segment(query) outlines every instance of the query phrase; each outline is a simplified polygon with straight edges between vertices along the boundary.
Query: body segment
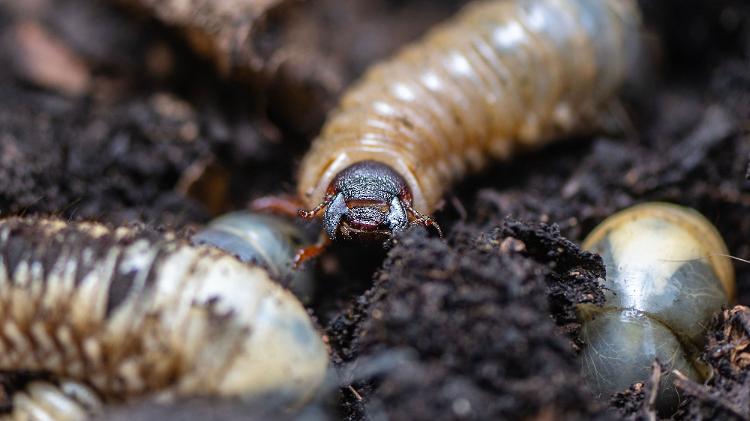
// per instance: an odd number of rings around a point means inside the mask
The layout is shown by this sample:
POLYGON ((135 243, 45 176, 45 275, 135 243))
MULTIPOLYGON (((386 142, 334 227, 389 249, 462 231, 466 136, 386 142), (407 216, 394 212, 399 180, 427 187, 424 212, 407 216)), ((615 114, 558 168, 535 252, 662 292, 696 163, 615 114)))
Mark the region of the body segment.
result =
POLYGON ((420 42, 407 47, 392 59, 375 66, 360 81, 347 91, 302 162, 299 174, 298 193, 310 210, 329 201, 330 187, 340 172, 363 161, 375 161, 389 167, 399 175, 410 193, 410 204, 418 214, 431 214, 448 188, 467 173, 480 169, 491 159, 507 159, 515 150, 538 146, 552 139, 596 130, 639 54, 639 16, 635 2, 630 0, 496 0, 473 3, 452 20, 437 27, 420 42))
POLYGON ((67 223, 56 219, 10 218, 0 222, 0 370, 51 373, 54 377, 88 384, 106 401, 119 401, 150 394, 164 397, 194 395, 253 397, 269 394, 295 402, 310 396, 322 381, 327 367, 327 351, 303 306, 290 293, 271 281, 266 270, 240 261, 214 248, 193 246, 171 236, 123 228, 111 230, 102 225, 90 223, 67 223))
POLYGON ((662 378, 659 405, 664 412, 675 409, 678 398, 671 371, 675 369, 696 380, 702 379, 707 375, 705 367, 698 359, 704 345, 706 333, 711 317, 734 298, 734 274, 725 244, 716 229, 701 215, 690 209, 663 203, 648 203, 624 210, 607 219, 587 237, 583 246, 601 255, 606 268, 605 295, 606 301, 603 307, 587 307, 582 313, 582 338, 585 344, 581 354, 582 370, 594 390, 605 398, 649 377, 651 365, 655 358, 669 367, 669 373, 662 378))

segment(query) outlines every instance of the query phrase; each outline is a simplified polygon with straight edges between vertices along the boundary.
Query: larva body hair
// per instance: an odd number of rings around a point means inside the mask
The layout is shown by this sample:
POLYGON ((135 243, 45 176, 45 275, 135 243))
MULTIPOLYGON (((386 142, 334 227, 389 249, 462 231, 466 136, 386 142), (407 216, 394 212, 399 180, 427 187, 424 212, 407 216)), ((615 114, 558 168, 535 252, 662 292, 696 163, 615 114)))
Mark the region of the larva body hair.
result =
POLYGON ((146 394, 161 397, 203 395, 225 397, 255 398, 267 395, 294 403, 311 396, 324 379, 328 361, 327 350, 305 309, 293 295, 272 281, 264 268, 245 263, 215 248, 191 245, 172 236, 124 227, 113 229, 94 223, 68 223, 57 219, 13 218, 0 220, 0 370, 47 373, 56 378, 88 384, 106 401, 118 402, 146 394))
POLYGON ((625 391, 631 384, 649 379, 651 363, 656 359, 670 368, 662 379, 657 403, 661 412, 666 415, 677 407, 678 395, 674 387, 672 369, 678 370, 690 378, 701 380, 707 376, 706 367, 698 358, 703 349, 707 329, 713 315, 733 300, 735 287, 734 274, 726 246, 716 228, 699 213, 691 209, 664 203, 647 203, 623 210, 604 221, 585 239, 583 247, 601 255, 606 268, 605 293, 606 302, 603 307, 585 306, 581 310, 583 348, 581 354, 582 372, 594 391, 607 400, 613 393, 625 391))
MULTIPOLYGON (((515 150, 538 146, 553 139, 596 130, 627 76, 633 73, 640 50, 640 16, 634 0, 492 0, 473 3, 452 20, 437 27, 420 42, 407 47, 392 59, 376 65, 357 83, 345 93, 337 109, 333 111, 302 162, 298 176, 298 193, 308 207, 318 212, 320 204, 334 204, 336 178, 344 171, 365 162, 376 162, 394 171, 400 180, 385 185, 405 183, 408 193, 398 197, 413 208, 413 217, 419 219, 433 211, 448 188, 467 173, 480 169, 491 159, 507 159, 515 150)), ((340 219, 345 222, 354 209, 362 206, 357 196, 344 198, 350 211, 340 219)), ((399 228, 382 223, 380 227, 394 231, 399 228)), ((370 182, 378 185, 381 181, 372 175, 370 182)))

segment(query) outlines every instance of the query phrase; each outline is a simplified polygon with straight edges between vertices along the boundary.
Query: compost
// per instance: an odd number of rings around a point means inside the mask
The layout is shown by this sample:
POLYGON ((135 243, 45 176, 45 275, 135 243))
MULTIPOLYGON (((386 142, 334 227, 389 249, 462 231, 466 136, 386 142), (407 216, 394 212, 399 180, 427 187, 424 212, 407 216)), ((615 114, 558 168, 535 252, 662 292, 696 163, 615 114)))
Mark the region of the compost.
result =
MULTIPOLYGON (((734 257, 750 258, 750 169, 750 6, 740 0, 641 1, 653 57, 639 83, 623 96, 617 131, 566 140, 495 165, 453 187, 434 216, 446 234, 443 239, 419 226, 395 237, 387 246, 337 242, 316 263, 317 292, 309 307, 330 346, 337 377, 309 407, 279 416, 306 419, 654 419, 653 386, 665 368, 654 365, 652 376, 605 401, 595 400, 578 375, 575 304, 603 302, 597 279, 605 276, 601 259, 577 246, 591 229, 616 210, 645 201, 669 201, 697 209, 717 226, 734 257)), ((464 1, 319 0, 257 2, 265 6, 213 33, 217 22, 171 13, 169 1, 17 0, 0 5, 0 214, 100 221, 108 225, 140 223, 156 229, 174 229, 189 234, 223 212, 245 208, 254 197, 294 192, 297 165, 342 91, 371 65, 457 11, 464 1), (249 56, 237 55, 237 45, 225 43, 236 31, 250 35, 249 56)), ((714 373, 706 384, 677 381, 684 398, 675 417, 682 420, 750 418, 750 377, 747 365, 750 340, 750 310, 738 306, 715 315, 704 354, 714 373)), ((201 399, 162 405, 139 403, 109 409, 111 419, 184 419, 187 413, 207 419, 266 419, 276 413, 260 404, 201 399)), ((750 264, 736 260, 738 304, 750 304, 750 264)), ((2 379, 7 394, 20 379, 14 375, 2 379)), ((223 14, 207 11, 220 22, 223 14)))

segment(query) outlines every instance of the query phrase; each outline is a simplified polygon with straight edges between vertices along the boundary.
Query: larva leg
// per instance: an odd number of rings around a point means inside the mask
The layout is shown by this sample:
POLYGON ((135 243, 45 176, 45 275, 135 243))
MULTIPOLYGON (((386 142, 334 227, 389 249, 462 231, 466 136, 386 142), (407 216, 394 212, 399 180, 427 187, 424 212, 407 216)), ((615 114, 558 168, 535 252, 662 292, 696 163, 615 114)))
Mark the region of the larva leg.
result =
POLYGON ((279 196, 265 196, 255 199, 250 202, 249 207, 252 211, 271 213, 294 218, 298 216, 304 205, 299 199, 293 196, 287 196, 281 195, 279 196))
POLYGON ((419 224, 427 226, 433 226, 437 231, 439 236, 442 237, 444 236, 440 227, 431 217, 422 215, 408 203, 404 203, 405 209, 410 212, 417 217, 412 223, 415 224, 419 224))
POLYGON ((303 263, 307 261, 315 258, 321 255, 327 248, 331 244, 331 240, 325 235, 321 235, 321 236, 318 242, 312 245, 299 249, 294 256, 293 265, 294 268, 299 268, 303 263))

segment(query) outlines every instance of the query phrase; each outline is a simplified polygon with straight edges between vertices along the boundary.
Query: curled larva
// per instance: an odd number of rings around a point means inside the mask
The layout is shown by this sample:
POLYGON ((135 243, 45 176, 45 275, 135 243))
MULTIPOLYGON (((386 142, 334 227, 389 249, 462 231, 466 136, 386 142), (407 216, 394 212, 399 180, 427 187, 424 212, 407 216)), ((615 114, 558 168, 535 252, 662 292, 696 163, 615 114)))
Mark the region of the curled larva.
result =
POLYGON ((115 3, 120 3, 153 16, 167 25, 180 29, 192 48, 201 55, 214 61, 221 74, 249 74, 258 77, 266 60, 253 41, 256 34, 263 26, 263 21, 272 9, 280 4, 284 0, 111 0, 115 3))
POLYGON ((386 235, 403 229, 410 223, 434 224, 427 215, 434 211, 448 187, 467 173, 482 168, 490 158, 505 159, 518 149, 538 146, 552 139, 597 129, 626 77, 633 74, 639 52, 640 16, 634 0, 496 0, 472 3, 459 16, 435 29, 422 41, 404 49, 395 58, 375 66, 343 96, 338 108, 333 112, 301 164, 298 179, 298 194, 311 210, 300 214, 311 218, 325 208, 324 223, 329 237, 386 235))
MULTIPOLYGON (((116 402, 147 394, 161 398, 198 395, 256 398, 267 395, 293 404, 308 398, 324 380, 328 362, 327 349, 304 308, 292 294, 272 281, 265 269, 241 261, 215 248, 191 245, 172 236, 121 227, 113 230, 96 223, 68 223, 57 219, 9 218, 0 222, 0 370, 50 374, 55 379, 87 385, 105 402, 116 402)), ((32 399, 55 395, 51 387, 36 388, 23 395, 32 399)), ((24 407, 41 407, 32 403, 24 407)))
POLYGON ((734 298, 734 274, 725 244, 715 227, 696 211, 675 205, 660 203, 647 203, 623 210, 604 221, 584 241, 584 247, 602 256, 606 269, 604 307, 585 306, 581 311, 583 348, 581 354, 582 372, 595 392, 606 398, 616 392, 624 391, 632 384, 649 378, 651 364, 656 359, 671 368, 661 381, 658 405, 663 414, 675 409, 679 398, 673 384, 672 368, 696 380, 703 379, 707 373, 705 367, 698 359, 705 341, 706 330, 713 315, 734 298))
POLYGON ((192 238, 193 244, 208 244, 219 248, 235 256, 242 261, 262 266, 268 271, 272 278, 279 280, 304 302, 311 300, 314 288, 313 272, 311 266, 295 268, 292 263, 298 249, 313 242, 309 236, 289 220, 276 215, 263 214, 244 211, 237 211, 222 216, 210 222, 207 227, 195 234, 192 238))

